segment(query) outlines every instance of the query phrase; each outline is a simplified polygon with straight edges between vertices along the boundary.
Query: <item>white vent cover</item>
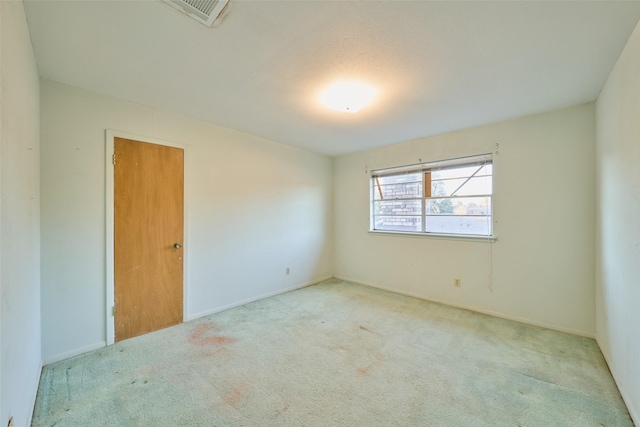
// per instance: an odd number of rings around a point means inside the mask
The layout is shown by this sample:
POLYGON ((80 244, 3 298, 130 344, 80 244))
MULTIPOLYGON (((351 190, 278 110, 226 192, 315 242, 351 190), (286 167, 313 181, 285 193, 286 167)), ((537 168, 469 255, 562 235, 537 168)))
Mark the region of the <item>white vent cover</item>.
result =
POLYGON ((207 26, 210 26, 218 16, 229 0, 161 0, 181 11, 199 22, 207 26))

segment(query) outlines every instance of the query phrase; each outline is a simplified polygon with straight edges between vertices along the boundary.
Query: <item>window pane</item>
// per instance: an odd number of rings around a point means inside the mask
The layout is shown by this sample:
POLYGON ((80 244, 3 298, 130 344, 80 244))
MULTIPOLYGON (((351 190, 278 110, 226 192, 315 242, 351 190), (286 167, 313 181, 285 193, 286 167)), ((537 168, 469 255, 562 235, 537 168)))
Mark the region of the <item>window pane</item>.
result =
POLYGON ((455 167, 447 168, 439 170, 431 170, 434 181, 436 179, 466 178, 474 174, 474 172, 479 171, 473 176, 483 176, 492 175, 492 164, 487 164, 485 165, 479 165, 467 166, 455 167))
POLYGON ((427 215, 426 220, 426 231, 434 233, 460 234, 481 235, 491 235, 491 218, 487 216, 431 216, 427 215))
POLYGON ((429 215, 465 215, 469 216, 476 215, 491 215, 491 197, 469 197, 467 198, 455 198, 433 199, 427 199, 425 204, 426 214, 429 215))
MULTIPOLYGON (((474 164, 471 158, 470 163, 430 169, 428 165, 424 165, 425 169, 418 172, 402 173, 382 177, 371 177, 371 209, 374 230, 398 231, 487 236, 492 234, 492 164, 474 164)), ((405 170, 414 170, 408 165, 405 170)))
POLYGON ((392 200, 388 201, 378 201, 374 202, 374 216, 391 216, 396 215, 400 216, 409 215, 421 215, 422 211, 422 205, 421 200, 392 200))
POLYGON ((492 194, 492 177, 479 177, 475 176, 470 179, 466 178, 462 178, 442 180, 433 180, 431 184, 432 188, 432 197, 442 197, 451 196, 455 190, 455 196, 481 195, 492 194))
POLYGON ((384 216, 380 217, 376 216, 374 219, 374 229, 377 230, 398 231, 415 232, 420 232, 422 227, 422 221, 421 216, 384 216))
POLYGON ((408 198, 418 198, 422 197, 422 181, 418 182, 414 182, 380 185, 374 180, 373 184, 374 198, 376 200, 384 200, 408 198))
POLYGON ((381 185, 393 184, 413 182, 422 182, 422 172, 416 172, 414 173, 409 173, 405 174, 388 176, 373 178, 374 180, 378 180, 381 185))

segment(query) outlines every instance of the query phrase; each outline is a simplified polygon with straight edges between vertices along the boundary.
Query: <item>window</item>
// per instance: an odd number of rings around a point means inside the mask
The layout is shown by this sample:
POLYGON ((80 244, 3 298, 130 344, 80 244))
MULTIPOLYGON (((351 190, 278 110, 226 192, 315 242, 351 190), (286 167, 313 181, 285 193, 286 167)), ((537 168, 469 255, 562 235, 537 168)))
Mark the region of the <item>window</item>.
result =
POLYGON ((490 154, 382 170, 373 171, 371 177, 371 230, 417 233, 486 236, 492 236, 492 162, 490 154))

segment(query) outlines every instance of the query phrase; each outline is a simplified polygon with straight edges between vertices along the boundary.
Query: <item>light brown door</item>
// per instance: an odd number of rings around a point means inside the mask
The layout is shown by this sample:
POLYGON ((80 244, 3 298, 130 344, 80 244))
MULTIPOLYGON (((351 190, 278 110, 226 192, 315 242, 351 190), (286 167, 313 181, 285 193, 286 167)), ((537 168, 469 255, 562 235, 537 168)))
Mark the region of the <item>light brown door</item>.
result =
POLYGON ((119 138, 115 138, 114 145, 114 264, 115 342, 181 323, 183 319, 183 280, 184 160, 184 150, 177 148, 119 138))

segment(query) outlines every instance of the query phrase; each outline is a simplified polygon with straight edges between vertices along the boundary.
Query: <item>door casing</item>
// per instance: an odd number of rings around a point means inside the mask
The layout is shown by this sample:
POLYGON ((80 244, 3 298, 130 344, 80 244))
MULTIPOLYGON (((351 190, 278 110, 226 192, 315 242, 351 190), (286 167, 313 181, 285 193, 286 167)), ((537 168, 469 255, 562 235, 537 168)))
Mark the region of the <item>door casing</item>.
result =
POLYGON ((188 227, 187 223, 188 219, 187 211, 188 203, 188 149, 185 145, 114 130, 105 130, 105 171, 106 175, 105 198, 105 235, 106 299, 105 313, 106 323, 106 342, 108 346, 115 343, 115 318, 113 314, 114 300, 114 180, 114 170, 113 159, 115 138, 121 138, 184 149, 184 212, 183 267, 183 322, 188 320, 188 303, 189 297, 188 288, 188 227))

